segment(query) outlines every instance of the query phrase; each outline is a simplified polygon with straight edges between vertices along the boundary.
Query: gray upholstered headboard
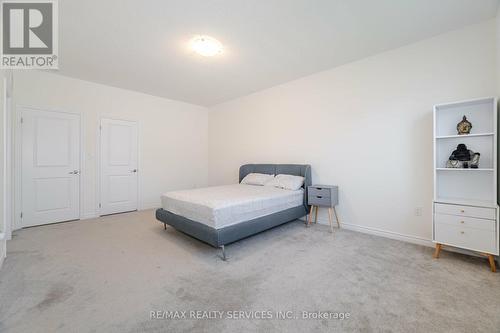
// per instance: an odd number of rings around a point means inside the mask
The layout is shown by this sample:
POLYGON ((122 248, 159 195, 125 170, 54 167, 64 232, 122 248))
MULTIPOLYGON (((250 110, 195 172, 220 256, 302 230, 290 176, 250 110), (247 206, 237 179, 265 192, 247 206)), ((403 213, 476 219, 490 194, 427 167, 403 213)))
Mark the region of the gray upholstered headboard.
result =
POLYGON ((312 185, 311 169, 311 165, 291 164, 245 164, 240 167, 239 172, 239 183, 247 175, 250 173, 254 173, 275 174, 273 175, 282 174, 286 174, 304 177, 304 205, 307 210, 307 190, 308 186, 312 185))

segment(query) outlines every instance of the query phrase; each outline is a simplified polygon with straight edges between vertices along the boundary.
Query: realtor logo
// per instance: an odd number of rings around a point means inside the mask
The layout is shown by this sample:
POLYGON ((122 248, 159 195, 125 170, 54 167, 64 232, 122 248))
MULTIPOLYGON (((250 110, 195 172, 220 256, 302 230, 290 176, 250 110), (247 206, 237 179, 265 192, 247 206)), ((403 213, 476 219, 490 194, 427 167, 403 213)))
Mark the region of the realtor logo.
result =
POLYGON ((33 0, 29 1, 15 0, 5 0, 1 2, 2 31, 1 54, 1 68, 18 68, 58 69, 58 40, 57 35, 58 21, 57 0, 33 0))

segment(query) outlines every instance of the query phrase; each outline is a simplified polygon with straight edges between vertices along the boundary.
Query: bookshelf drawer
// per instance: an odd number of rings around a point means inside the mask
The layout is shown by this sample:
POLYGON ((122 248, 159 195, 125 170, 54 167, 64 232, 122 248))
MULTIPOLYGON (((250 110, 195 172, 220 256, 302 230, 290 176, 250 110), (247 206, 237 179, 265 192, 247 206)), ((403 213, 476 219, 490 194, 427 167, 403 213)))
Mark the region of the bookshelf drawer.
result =
POLYGON ((477 207, 456 205, 450 204, 445 204, 435 203, 435 212, 438 214, 443 214, 460 216, 477 218, 482 219, 496 220, 496 209, 492 208, 477 207))
POLYGON ((439 243, 467 249, 482 252, 495 254, 497 253, 495 232, 493 231, 471 228, 444 223, 435 223, 435 241, 439 243))
POLYGON ((439 214, 435 214, 435 222, 441 224, 446 224, 455 226, 459 227, 468 228, 479 229, 488 231, 495 232, 496 228, 496 223, 494 220, 473 218, 467 217, 439 214))

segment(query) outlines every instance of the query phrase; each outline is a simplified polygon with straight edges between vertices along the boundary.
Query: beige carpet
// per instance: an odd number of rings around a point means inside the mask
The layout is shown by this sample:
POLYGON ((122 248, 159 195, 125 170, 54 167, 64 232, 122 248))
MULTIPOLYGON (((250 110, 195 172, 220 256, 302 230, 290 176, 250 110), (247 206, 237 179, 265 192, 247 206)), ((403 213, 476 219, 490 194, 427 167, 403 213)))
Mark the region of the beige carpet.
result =
POLYGON ((88 220, 19 230, 8 244, 8 256, 0 273, 0 332, 236 332, 253 331, 304 332, 308 331, 383 332, 500 332, 500 274, 490 273, 486 260, 445 252, 439 260, 432 260, 432 249, 345 230, 330 234, 327 226, 318 225, 307 229, 297 221, 228 246, 229 262, 218 259, 219 251, 201 243, 156 222, 152 210, 88 220), (150 319, 150 311, 186 311, 186 319, 150 319), (190 311, 224 311, 221 319, 189 319, 190 311), (302 319, 303 312, 323 311, 329 318, 302 319), (276 311, 280 311, 288 319, 276 319, 276 311), (349 318, 341 320, 334 317, 349 313, 349 318), (247 316, 260 317, 255 319, 235 319, 247 316))

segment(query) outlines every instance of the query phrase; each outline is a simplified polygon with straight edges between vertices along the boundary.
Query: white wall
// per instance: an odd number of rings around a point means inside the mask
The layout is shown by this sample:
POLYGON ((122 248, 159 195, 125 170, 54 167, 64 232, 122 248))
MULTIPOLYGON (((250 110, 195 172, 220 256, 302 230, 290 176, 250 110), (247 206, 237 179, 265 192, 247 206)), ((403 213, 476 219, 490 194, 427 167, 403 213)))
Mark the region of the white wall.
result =
MULTIPOLYGON (((500 113, 500 4, 497 11, 496 24, 497 22, 496 27, 497 27, 496 32, 496 40, 497 52, 496 56, 497 64, 496 62, 497 70, 497 88, 498 108, 500 113)), ((497 191, 500 195, 500 182, 496 185, 498 186, 497 191)), ((500 153, 498 156, 498 165, 500 165, 500 153)), ((500 147, 500 136, 498 139, 498 147, 500 147)), ((499 127, 500 125, 500 117, 499 119, 499 127)))
POLYGON ((5 104, 5 94, 4 96, 5 87, 4 78, 6 78, 6 70, 0 70, 0 190, 0 212, 0 269, 2 265, 6 254, 6 245, 5 234, 6 228, 4 212, 5 212, 4 201, 4 189, 6 185, 6 180, 4 176, 5 149, 5 145, 4 134, 6 129, 5 126, 4 115, 6 111, 5 104))
POLYGON ((6 256, 7 251, 6 246, 7 240, 10 239, 10 223, 12 211, 12 202, 10 194, 11 192, 11 181, 12 160, 10 157, 12 152, 10 139, 11 135, 10 123, 11 119, 11 105, 12 83, 12 70, 0 70, 0 190, 0 268, 6 256))
POLYGON ((160 194, 169 190, 203 186, 207 184, 208 137, 208 113, 206 108, 130 91, 70 78, 41 71, 20 71, 15 72, 14 81, 14 104, 32 106, 44 109, 80 113, 83 119, 84 145, 85 156, 82 164, 83 204, 81 211, 82 218, 96 216, 98 208, 97 177, 98 126, 100 117, 105 117, 138 121, 139 127, 139 171, 140 175, 139 208, 148 208, 160 206, 160 194))
MULTIPOLYGON (((238 166, 245 163, 309 163, 313 167, 313 183, 337 184, 341 187, 339 213, 341 221, 358 230, 382 231, 397 237, 423 243, 431 239, 432 181, 432 104, 496 94, 495 31, 497 23, 493 20, 484 23, 442 35, 294 81, 211 108, 209 119, 209 178, 211 184, 230 183, 237 181, 238 166), (416 216, 416 207, 423 207, 423 216, 416 216)), ((327 218, 324 210, 320 217, 324 222, 327 218)))
MULTIPOLYGON (((101 116, 137 120, 140 128, 141 164, 140 207, 145 208, 159 205, 159 194, 168 190, 201 186, 212 184, 236 182, 238 166, 245 163, 312 163, 314 182, 339 184, 341 193, 339 212, 343 222, 355 228, 374 230, 407 236, 409 240, 428 240, 431 236, 432 167, 432 105, 441 102, 500 94, 500 70, 494 44, 500 44, 500 19, 491 21, 439 36, 291 82, 211 108, 209 115, 206 108, 39 71, 15 71, 14 104, 82 114, 84 130, 83 191, 82 217, 96 216, 98 207, 97 174, 98 121, 101 116), (414 216, 417 207, 423 207, 423 216, 414 216)), ((327 216, 323 211, 320 217, 324 222, 327 216)))
POLYGON ((497 94, 500 98, 500 4, 497 13, 496 21, 497 25, 496 34, 497 56, 497 94))

